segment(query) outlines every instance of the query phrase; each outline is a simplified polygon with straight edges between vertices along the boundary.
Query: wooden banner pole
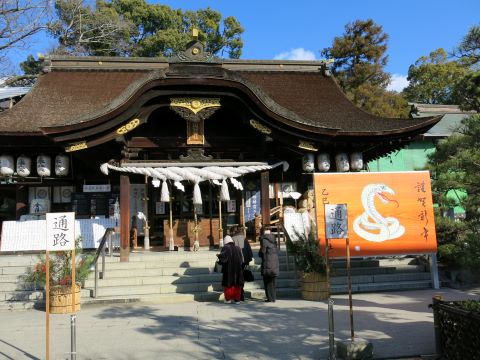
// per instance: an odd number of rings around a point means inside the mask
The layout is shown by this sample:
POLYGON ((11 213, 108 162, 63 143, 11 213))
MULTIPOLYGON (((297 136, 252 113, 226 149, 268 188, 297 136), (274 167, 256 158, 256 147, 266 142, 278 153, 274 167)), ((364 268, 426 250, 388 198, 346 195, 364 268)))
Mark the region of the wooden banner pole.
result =
MULTIPOLYGON (((329 266, 330 268, 329 261, 329 241, 327 233, 328 232, 327 227, 327 223, 325 220, 325 229, 324 227, 325 233, 325 271, 327 286, 327 294, 329 298, 330 296, 330 271, 329 266)), ((326 207, 324 203, 324 214, 326 214, 326 207)))
POLYGON ((46 279, 45 296, 45 301, 46 323, 46 360, 49 360, 49 276, 50 278, 49 269, 49 252, 47 249, 46 254, 46 261, 45 259, 46 267, 45 271, 46 275, 46 279))
POLYGON ((169 251, 173 251, 174 250, 174 246, 173 227, 173 216, 172 201, 172 197, 170 194, 169 201, 169 251))
POLYGON ((350 256, 349 243, 349 239, 347 236, 346 240, 346 244, 347 266, 348 283, 349 299, 349 306, 350 318, 351 336, 351 340, 354 341, 354 334, 353 313, 352 292, 351 271, 350 256))

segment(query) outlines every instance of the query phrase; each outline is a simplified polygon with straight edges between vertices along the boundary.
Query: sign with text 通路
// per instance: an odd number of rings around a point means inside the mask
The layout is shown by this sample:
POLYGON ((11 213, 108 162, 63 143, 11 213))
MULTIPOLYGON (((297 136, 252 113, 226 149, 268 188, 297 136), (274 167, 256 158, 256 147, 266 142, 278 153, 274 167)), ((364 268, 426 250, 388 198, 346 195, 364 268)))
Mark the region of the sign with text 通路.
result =
MULTIPOLYGON (((348 235, 353 257, 405 254, 420 254, 436 252, 437 246, 429 171, 411 171, 402 172, 317 173, 314 178, 317 226, 318 235, 324 251, 326 238, 334 238, 339 235, 329 236, 325 221, 331 214, 333 222, 329 229, 334 232, 341 232, 344 227, 341 223, 335 223, 335 217, 341 214, 333 208, 333 213, 325 213, 329 208, 325 205, 334 204, 345 204, 348 208, 348 235)), ((332 240, 329 244, 329 257, 346 257, 345 242, 332 240)))
POLYGON ((66 213, 46 213, 46 251, 63 251, 75 249, 75 212, 68 212, 66 213))
POLYGON ((325 204, 325 215, 326 233, 325 235, 327 239, 333 239, 348 238, 348 225, 347 204, 325 204))

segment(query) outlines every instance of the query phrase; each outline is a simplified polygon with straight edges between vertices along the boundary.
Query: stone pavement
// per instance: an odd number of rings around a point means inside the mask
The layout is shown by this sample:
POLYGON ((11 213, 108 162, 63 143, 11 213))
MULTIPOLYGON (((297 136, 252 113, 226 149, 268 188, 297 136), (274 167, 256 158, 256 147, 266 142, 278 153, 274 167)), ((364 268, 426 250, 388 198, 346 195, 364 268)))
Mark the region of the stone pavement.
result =
MULTIPOLYGON (((196 302, 176 304, 139 303, 124 305, 100 305, 85 307, 77 314, 77 359, 117 359, 121 360, 148 359, 306 359, 328 359, 328 337, 327 302, 311 302, 293 299, 284 299, 271 304, 252 300, 239 305, 214 302, 196 302)), ((355 294, 353 298, 355 335, 370 340, 374 345, 375 359, 388 359, 433 354, 435 350, 432 312, 428 307, 434 294, 442 294, 447 301, 479 297, 479 292, 443 289, 367 294, 355 294)), ((36 310, 0 312, 0 359, 45 359, 45 312, 36 310)), ((50 359, 70 359, 70 315, 50 315, 50 359)), ((348 295, 333 296, 335 303, 335 335, 337 339, 347 339, 350 333, 349 321, 348 295)))

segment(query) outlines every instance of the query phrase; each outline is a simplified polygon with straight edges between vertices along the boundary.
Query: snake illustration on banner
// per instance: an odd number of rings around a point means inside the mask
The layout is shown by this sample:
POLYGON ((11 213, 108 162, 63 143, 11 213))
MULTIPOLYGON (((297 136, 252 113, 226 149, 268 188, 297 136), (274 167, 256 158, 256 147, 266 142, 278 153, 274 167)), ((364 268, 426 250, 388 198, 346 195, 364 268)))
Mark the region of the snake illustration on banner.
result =
POLYGON ((393 217, 383 217, 375 207, 375 198, 377 198, 385 204, 392 202, 396 203, 399 206, 398 202, 389 198, 387 194, 394 195, 396 194, 391 188, 384 184, 369 184, 363 188, 361 196, 361 201, 365 211, 359 216, 355 220, 353 224, 353 229, 355 233, 366 240, 374 242, 383 242, 401 237, 405 232, 405 227, 400 224, 399 220, 393 217))

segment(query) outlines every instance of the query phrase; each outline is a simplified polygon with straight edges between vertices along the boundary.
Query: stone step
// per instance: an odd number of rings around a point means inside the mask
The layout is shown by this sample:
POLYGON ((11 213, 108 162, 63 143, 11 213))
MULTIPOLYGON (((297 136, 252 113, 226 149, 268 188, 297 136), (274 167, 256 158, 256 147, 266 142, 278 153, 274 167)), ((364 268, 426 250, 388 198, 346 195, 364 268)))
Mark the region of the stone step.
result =
MULTIPOLYGON (((430 280, 431 276, 430 273, 420 273, 414 272, 412 273, 398 273, 390 274, 368 275, 360 275, 351 277, 352 284, 382 283, 389 282, 418 281, 416 280, 430 280)), ((332 285, 340 285, 348 283, 348 276, 342 276, 340 277, 332 277, 330 281, 332 285)))
MULTIPOLYGON (((159 276, 137 276, 127 277, 108 277, 105 279, 99 279, 98 285, 102 287, 129 285, 150 285, 173 284, 199 283, 210 282, 220 282, 222 277, 222 273, 209 273, 207 274, 172 276, 167 275, 159 276)), ((279 278, 286 279, 296 279, 296 274, 292 271, 287 272, 283 272, 279 278)), ((89 279, 85 281, 85 288, 94 287, 94 279, 89 279)), ((260 272, 256 271, 253 271, 254 278, 258 280, 262 279, 260 272)))
MULTIPOLYGON (((370 267, 361 267, 351 268, 351 275, 365 275, 388 274, 410 272, 428 272, 428 268, 424 265, 405 265, 402 264, 394 266, 370 267)), ((347 269, 337 268, 333 268, 331 274, 333 276, 347 276, 347 269)))
MULTIPOLYGON (((370 259, 366 260, 360 259, 351 259, 351 260, 350 264, 351 268, 362 267, 378 267, 380 264, 380 260, 376 260, 370 259)), ((333 260, 331 263, 331 267, 334 268, 346 268, 347 264, 347 261, 343 259, 339 260, 333 260)))
POLYGON ((34 284, 20 281, 18 282, 11 282, 7 283, 7 282, 0 283, 0 292, 7 292, 23 290, 34 290, 37 288, 34 284))
MULTIPOLYGON (((431 280, 419 280, 417 281, 409 281, 387 282, 374 283, 352 284, 352 293, 371 292, 396 291, 403 290, 425 289, 431 287, 431 280)), ((345 285, 331 285, 331 294, 344 294, 348 292, 348 287, 345 283, 345 285)))
MULTIPOLYGON (((196 301, 224 301, 223 291, 219 290, 220 291, 201 292, 193 294, 159 294, 137 295, 109 296, 99 296, 96 298, 82 298, 81 301, 82 306, 86 306, 98 304, 110 304, 140 302, 165 303, 176 303, 196 301)), ((277 289, 277 298, 298 298, 300 295, 300 291, 296 286, 291 288, 281 288, 277 289)), ((263 289, 245 289, 245 296, 247 300, 263 300, 265 297, 265 293, 263 289)))
MULTIPOLYGON (((198 267, 207 265, 208 266, 213 266, 217 259, 216 257, 202 258, 195 258, 187 260, 166 258, 161 258, 154 260, 120 262, 114 258, 105 261, 105 266, 109 269, 137 269, 150 268, 173 267, 198 267)), ((261 264, 261 259, 257 257, 254 257, 250 264, 261 264)), ((279 264, 287 264, 287 257, 285 256, 279 258, 279 264)), ((292 265, 294 261, 293 257, 289 257, 288 262, 292 265)), ((101 267, 101 259, 98 260, 98 266, 101 267)))
POLYGON ((21 275, 27 273, 31 267, 32 266, 5 266, 1 268, 0 269, 0 277, 2 277, 6 275, 21 275))
POLYGON ((15 291, 8 291, 4 292, 4 291, 0 292, 0 304, 1 302, 10 301, 24 301, 37 300, 43 298, 43 291, 37 290, 36 291, 32 290, 17 290, 15 291))
MULTIPOLYGON (((128 266, 124 267, 120 266, 113 268, 106 264, 105 275, 105 279, 110 278, 137 276, 168 276, 191 275, 201 275, 214 273, 214 262, 203 266, 193 267, 162 267, 144 268, 140 266, 136 268, 131 268, 128 266)), ((291 263, 288 268, 286 264, 280 264, 280 273, 288 271, 293 271, 294 267, 291 263)), ((260 265, 254 264, 249 266, 252 271, 260 271, 260 265)), ((121 263, 125 265, 129 263, 121 263)), ((99 271, 102 270, 100 266, 99 271)))
POLYGON ((38 259, 37 255, 2 255, 4 254, 0 255, 0 268, 4 267, 13 266, 29 266, 38 262, 38 259))
POLYGON ((19 274, 3 275, 0 276, 0 287, 2 283, 4 283, 21 282, 25 281, 25 280, 27 276, 24 272, 23 274, 19 274))
MULTIPOLYGON (((107 296, 138 295, 157 294, 180 293, 199 293, 215 291, 221 291, 222 289, 220 278, 217 282, 194 283, 174 284, 146 285, 123 286, 99 287, 97 295, 100 297, 107 296)), ((277 279, 277 288, 290 287, 296 287, 297 283, 296 279, 277 279)), ((259 279, 245 284, 245 290, 250 289, 256 289, 263 288, 263 281, 259 279)))
POLYGON ((1 302, 0 300, 0 312, 5 311, 12 311, 27 310, 35 308, 38 306, 39 302, 43 304, 44 304, 44 302, 38 301, 9 301, 1 302))

